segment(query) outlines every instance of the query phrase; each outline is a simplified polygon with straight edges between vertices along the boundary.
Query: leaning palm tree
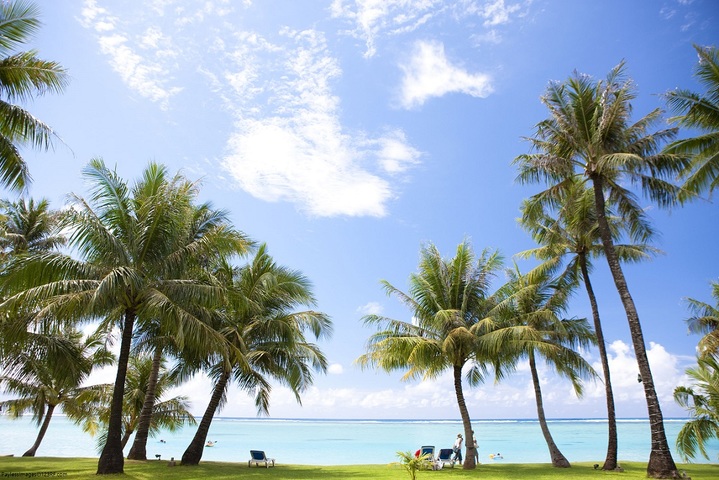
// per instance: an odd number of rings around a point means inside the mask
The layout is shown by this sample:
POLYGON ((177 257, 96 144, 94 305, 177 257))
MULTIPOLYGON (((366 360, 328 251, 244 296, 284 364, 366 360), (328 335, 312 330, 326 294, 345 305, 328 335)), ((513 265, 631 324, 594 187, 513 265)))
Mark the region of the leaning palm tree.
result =
POLYGON ((48 92, 53 93, 61 92, 67 84, 68 78, 65 70, 58 63, 39 59, 36 51, 15 52, 17 48, 25 45, 40 26, 38 7, 24 1, 0 1, 0 184, 16 190, 22 190, 28 185, 30 178, 26 164, 20 153, 21 147, 29 146, 47 149, 51 146, 51 141, 56 135, 50 127, 16 104, 48 92))
POLYGON ((535 195, 532 201, 554 206, 563 199, 562 193, 578 179, 589 183, 593 187, 597 221, 606 259, 625 311, 640 374, 642 378, 651 428, 651 451, 647 469, 649 477, 670 478, 678 473, 666 437, 662 414, 649 364, 640 320, 617 254, 608 219, 607 203, 623 218, 630 232, 640 231, 649 223, 645 212, 629 185, 638 185, 645 195, 662 207, 677 204, 681 189, 669 181, 688 165, 686 157, 659 153, 660 146, 676 134, 676 129, 651 131, 663 113, 658 109, 630 124, 631 102, 635 97, 635 90, 631 81, 625 78, 623 62, 612 70, 605 81, 596 82, 586 75, 575 74, 566 81, 551 83, 542 99, 551 116, 538 124, 535 136, 529 139, 537 153, 522 155, 513 160, 520 170, 518 180, 524 183, 540 182, 547 184, 547 189, 535 195))
POLYGON ((301 273, 276 264, 267 251, 265 245, 261 245, 250 264, 238 269, 223 261, 217 270, 217 277, 229 287, 228 303, 222 306, 222 316, 218 318, 217 328, 226 340, 225 344, 204 360, 207 372, 213 381, 212 395, 195 434, 182 457, 182 465, 195 465, 200 462, 210 425, 215 414, 225 401, 228 387, 234 381, 242 390, 255 395, 255 405, 259 414, 268 414, 272 379, 289 387, 301 403, 300 393, 313 383, 312 370, 326 372, 327 361, 318 347, 306 340, 307 332, 319 339, 331 335, 331 321, 325 314, 311 310, 296 311, 298 307, 309 306, 315 303, 309 282, 301 273))
MULTIPOLYGON (((186 425, 196 425, 196 420, 189 411, 189 399, 185 396, 176 396, 171 398, 163 399, 164 394, 169 390, 178 386, 179 382, 177 377, 165 368, 162 360, 155 382, 155 401, 148 431, 148 435, 154 436, 162 430, 175 431, 186 425)), ((138 429, 149 383, 149 379, 154 373, 154 359, 147 355, 140 354, 131 358, 128 365, 123 412, 123 430, 122 443, 123 449, 134 432, 138 429)), ((107 428, 110 412, 110 401, 111 389, 109 389, 104 402, 92 408, 92 415, 85 415, 82 424, 83 430, 94 435, 98 431, 102 432, 98 438, 98 445, 100 449, 106 444, 107 428)))
POLYGON ((535 395, 539 424, 548 447, 553 467, 566 468, 571 466, 556 444, 550 432, 545 415, 537 364, 537 358, 543 358, 550 367, 560 375, 570 380, 576 394, 581 397, 583 393, 582 379, 596 375, 593 369, 577 350, 588 347, 597 341, 586 319, 567 319, 561 317, 567 308, 570 291, 563 283, 555 283, 546 275, 522 276, 517 268, 508 272, 509 282, 499 290, 504 297, 494 309, 493 314, 498 316, 503 322, 515 328, 512 339, 505 343, 499 356, 496 361, 497 367, 505 370, 514 369, 519 360, 527 358, 529 365, 535 395))
POLYGON ((681 173, 688 191, 694 194, 699 194, 705 190, 710 193, 719 188, 719 50, 716 46, 702 47, 695 45, 699 60, 695 70, 695 76, 706 88, 706 93, 702 95, 683 89, 672 90, 664 95, 670 109, 678 115, 669 120, 675 121, 681 126, 699 130, 701 132, 698 136, 678 140, 667 146, 665 152, 692 156, 692 162, 681 173))
MULTIPOLYGON (((521 224, 540 246, 517 254, 521 258, 534 257, 544 262, 526 275, 531 278, 535 276, 558 275, 558 281, 564 288, 571 289, 582 283, 586 291, 592 312, 593 324, 602 367, 607 409, 608 438, 607 453, 602 470, 615 470, 618 466, 618 446, 616 414, 608 357, 598 305, 590 277, 593 268, 592 259, 603 255, 604 250, 599 233, 592 187, 578 182, 566 191, 566 197, 560 202, 556 212, 548 212, 543 205, 535 205, 529 201, 523 202, 521 224)), ((649 258, 660 251, 644 243, 642 239, 653 236, 652 230, 641 231, 636 243, 615 244, 617 254, 623 262, 634 262, 649 258)), ((613 238, 619 241, 624 230, 624 224, 618 216, 609 214, 608 219, 613 238)))
POLYGON ((469 242, 465 241, 459 245, 453 258, 445 261, 435 246, 430 244, 421 249, 419 271, 410 276, 408 293, 403 292, 386 281, 382 282, 386 293, 396 297, 410 309, 412 321, 396 320, 377 315, 364 316, 365 324, 378 327, 378 331, 369 338, 366 353, 358 358, 357 363, 363 367, 378 367, 386 371, 406 370, 403 381, 419 378, 434 379, 449 369, 452 373, 455 393, 466 439, 466 453, 463 469, 475 468, 475 451, 471 421, 463 393, 462 370, 467 365, 471 365, 466 377, 471 386, 483 382, 487 372, 487 366, 497 354, 496 342, 488 341, 488 335, 496 326, 493 320, 487 316, 493 305, 490 284, 503 260, 498 253, 486 250, 476 259, 469 242))
POLYGON ((28 333, 23 346, 4 358, 2 373, 0 375, 0 385, 5 391, 19 397, 2 403, 12 417, 17 418, 27 411, 31 411, 40 428, 35 443, 22 455, 34 457, 46 433, 56 408, 61 407, 70 418, 76 421, 86 420, 86 415, 80 414, 79 404, 89 405, 98 403, 102 394, 102 386, 82 386, 94 368, 111 364, 114 358, 104 347, 100 337, 96 335, 82 339, 83 335, 76 331, 64 331, 51 327, 50 331, 28 333))
POLYGON ((686 462, 696 456, 697 450, 705 458, 709 460, 706 448, 706 443, 712 439, 719 439, 719 359, 715 356, 704 356, 698 358, 698 364, 696 368, 690 368, 686 370, 687 375, 695 382, 693 386, 688 387, 682 386, 677 387, 674 392, 674 398, 681 406, 689 410, 692 419, 685 423, 678 435, 676 443, 677 448, 686 462))
POLYGON ((197 185, 181 176, 170 177, 164 167, 153 163, 146 168, 141 178, 132 188, 99 159, 93 159, 83 172, 93 185, 89 200, 74 195, 74 208, 68 209, 63 224, 70 231, 69 244, 81 258, 77 259, 65 254, 32 255, 19 262, 4 278, 4 284, 16 291, 4 303, 4 307, 13 310, 28 304, 39 307, 36 318, 53 318, 68 322, 100 318, 107 333, 115 326, 120 326, 121 337, 117 372, 112 395, 107 441, 98 461, 98 474, 122 473, 124 464, 122 445, 122 412, 125 383, 132 339, 137 323, 160 317, 181 344, 204 340, 209 349, 213 341, 221 342, 222 338, 201 318, 203 310, 214 308, 223 299, 223 289, 193 276, 200 260, 244 253, 249 243, 243 234, 228 227, 214 231, 200 241, 188 243, 186 231, 190 228, 194 200, 198 193, 197 185))
POLYGON ((686 299, 692 315, 687 321, 690 333, 702 334, 703 338, 699 341, 698 348, 700 357, 713 355, 715 356, 719 355, 719 281, 711 282, 712 290, 712 294, 717 305, 713 306, 705 302, 690 298, 686 299))

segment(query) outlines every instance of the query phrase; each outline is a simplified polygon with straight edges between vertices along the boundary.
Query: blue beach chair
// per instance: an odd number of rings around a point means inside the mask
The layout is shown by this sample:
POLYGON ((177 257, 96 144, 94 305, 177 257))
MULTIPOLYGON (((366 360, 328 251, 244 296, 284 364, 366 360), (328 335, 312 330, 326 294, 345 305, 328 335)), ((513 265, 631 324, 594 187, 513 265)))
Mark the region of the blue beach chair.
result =
POLYGON ((422 446, 420 450, 420 456, 429 455, 427 459, 430 462, 434 462, 435 458, 435 447, 433 446, 422 446))
POLYGON ((264 464, 266 468, 268 468, 275 465, 275 459, 271 458, 267 458, 267 457, 264 451, 254 450, 250 450, 251 458, 248 462, 248 468, 254 463, 256 466, 260 466, 260 464, 264 464))
POLYGON ((453 469, 455 461, 452 459, 453 453, 453 449, 440 449, 438 454, 437 461, 442 463, 443 466, 449 465, 453 469))

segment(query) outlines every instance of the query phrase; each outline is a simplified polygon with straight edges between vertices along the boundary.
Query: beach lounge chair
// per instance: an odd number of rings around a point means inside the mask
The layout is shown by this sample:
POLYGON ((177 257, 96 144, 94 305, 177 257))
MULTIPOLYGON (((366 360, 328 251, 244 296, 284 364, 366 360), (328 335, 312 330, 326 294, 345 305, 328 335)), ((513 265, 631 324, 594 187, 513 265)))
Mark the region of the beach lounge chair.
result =
POLYGON ((448 465, 453 469, 455 461, 452 458, 454 453, 452 448, 448 449, 440 449, 438 454, 437 461, 441 463, 444 466, 448 465))
POLYGON ((260 464, 264 464, 266 468, 268 468, 275 465, 275 459, 271 458, 267 458, 267 457, 264 451, 254 450, 250 450, 251 458, 248 462, 248 468, 254 463, 256 466, 260 466, 260 464))
POLYGON ((434 462, 435 458, 435 447, 433 446, 422 446, 420 450, 420 456, 427 455, 428 453, 429 457, 426 459, 430 462, 434 462))

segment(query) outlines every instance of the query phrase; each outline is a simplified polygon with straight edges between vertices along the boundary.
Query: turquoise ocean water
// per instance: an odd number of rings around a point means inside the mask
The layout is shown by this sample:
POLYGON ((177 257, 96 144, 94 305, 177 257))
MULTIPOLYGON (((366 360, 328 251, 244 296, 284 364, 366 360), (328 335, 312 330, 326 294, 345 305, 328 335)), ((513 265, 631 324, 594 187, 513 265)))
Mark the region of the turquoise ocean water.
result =
MULTIPOLYGON (((330 420, 215 418, 207 439, 217 442, 214 447, 204 449, 203 461, 248 461, 250 448, 264 450, 280 463, 326 465, 357 464, 383 464, 397 461, 396 451, 415 451, 423 445, 433 445, 437 448, 450 448, 462 427, 459 420, 330 420)), ((547 448, 536 420, 473 420, 473 426, 478 437, 481 462, 491 462, 490 453, 502 453, 503 462, 522 463, 545 463, 550 461, 547 448)), ((562 419, 549 421, 549 426, 556 443, 569 461, 584 461, 603 462, 606 452, 606 421, 599 419, 562 419)), ((63 417, 55 417, 38 452, 37 456, 98 457, 94 439, 63 417)), ((650 447, 649 422, 642 419, 623 419, 618 421, 620 460, 647 461, 650 447)), ((18 421, 0 415, 0 455, 20 455, 33 444, 37 430, 29 416, 18 421)), ((194 434, 195 428, 191 427, 175 433, 166 432, 148 442, 148 459, 160 454, 162 460, 179 459, 194 434)), ((674 450, 674 441, 685 420, 667 419, 665 423, 668 440, 675 454, 675 462, 681 460, 674 450)), ((714 464, 718 461, 719 442, 710 444, 710 454, 714 464)))

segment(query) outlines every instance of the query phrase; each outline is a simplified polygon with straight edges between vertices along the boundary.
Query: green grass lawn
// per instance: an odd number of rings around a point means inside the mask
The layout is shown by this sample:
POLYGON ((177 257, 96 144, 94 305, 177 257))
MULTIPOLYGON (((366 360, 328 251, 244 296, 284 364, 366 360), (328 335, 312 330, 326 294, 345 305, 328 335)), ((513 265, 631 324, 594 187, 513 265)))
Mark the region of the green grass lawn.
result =
MULTIPOLYGON (((273 468, 256 467, 248 468, 247 463, 204 462, 194 467, 168 467, 168 461, 125 461, 125 475, 108 477, 113 478, 148 480, 166 479, 189 480, 214 480, 242 478, 259 479, 333 479, 339 480, 356 479, 381 480, 410 479, 409 475, 399 464, 334 466, 279 465, 273 468)), ((495 480, 611 479, 624 480, 646 478, 646 464, 635 462, 621 462, 625 472, 605 472, 593 469, 593 463, 575 463, 571 469, 556 469, 547 464, 524 464, 496 463, 479 465, 476 470, 465 471, 460 468, 418 472, 417 479, 428 480, 484 478, 495 480)), ((47 478, 82 479, 99 479, 96 473, 97 459, 39 457, 35 458, 0 457, 0 479, 47 478)), ((678 467, 694 479, 719 479, 719 464, 683 464, 678 467)))

